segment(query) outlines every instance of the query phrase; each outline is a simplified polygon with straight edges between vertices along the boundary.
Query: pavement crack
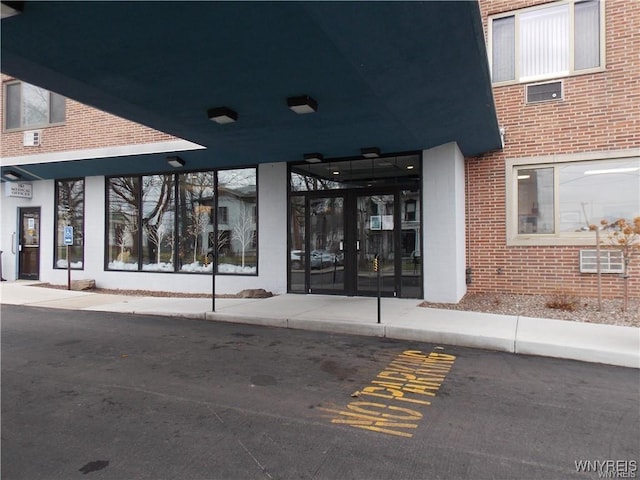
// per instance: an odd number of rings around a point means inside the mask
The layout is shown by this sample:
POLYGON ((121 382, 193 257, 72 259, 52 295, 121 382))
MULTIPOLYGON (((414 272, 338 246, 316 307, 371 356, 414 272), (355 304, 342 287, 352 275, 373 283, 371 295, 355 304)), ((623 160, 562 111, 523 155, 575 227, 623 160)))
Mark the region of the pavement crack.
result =
POLYGON ((271 479, 273 478, 269 473, 267 470, 259 461, 239 439, 237 439, 237 441, 240 445, 259 467, 263 473, 264 473, 267 478, 271 479))

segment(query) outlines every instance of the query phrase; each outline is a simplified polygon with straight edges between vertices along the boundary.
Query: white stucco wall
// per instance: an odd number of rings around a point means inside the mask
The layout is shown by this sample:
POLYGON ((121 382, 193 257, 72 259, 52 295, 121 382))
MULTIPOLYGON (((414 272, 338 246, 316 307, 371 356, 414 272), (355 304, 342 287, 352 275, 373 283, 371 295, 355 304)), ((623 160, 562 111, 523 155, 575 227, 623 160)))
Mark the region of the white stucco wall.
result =
MULTIPOLYGON (((261 164, 258 169, 258 247, 259 263, 257 276, 239 275, 216 275, 216 293, 235 293, 246 288, 263 288, 274 293, 286 293, 287 174, 286 163, 261 164)), ((105 180, 103 176, 85 177, 85 254, 83 270, 72 270, 71 279, 95 279, 98 287, 121 289, 138 289, 162 291, 176 291, 194 293, 210 293, 212 289, 211 275, 164 273, 104 271, 105 215, 105 180)), ((3 251, 3 278, 11 281, 17 278, 17 255, 11 253, 12 234, 18 235, 18 207, 41 207, 40 281, 63 285, 67 284, 67 270, 53 268, 55 181, 37 181, 33 183, 33 199, 7 198, 2 191, 0 247, 3 251)))
POLYGON ((466 292, 465 270, 466 266, 465 247, 465 195, 464 158, 456 143, 450 143, 423 151, 423 233, 424 249, 423 253, 424 295, 425 300, 436 302, 453 303, 459 302, 466 292))

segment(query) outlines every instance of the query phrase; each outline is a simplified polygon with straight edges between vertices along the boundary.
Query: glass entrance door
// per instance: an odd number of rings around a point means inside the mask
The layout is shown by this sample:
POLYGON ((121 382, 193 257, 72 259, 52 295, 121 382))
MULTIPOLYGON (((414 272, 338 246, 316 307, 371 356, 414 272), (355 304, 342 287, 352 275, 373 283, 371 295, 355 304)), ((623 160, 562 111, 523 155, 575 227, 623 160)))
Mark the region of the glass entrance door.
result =
POLYGON ((313 197, 309 199, 309 227, 308 231, 309 239, 309 248, 307 252, 303 252, 311 293, 345 293, 345 278, 344 248, 345 234, 345 197, 340 195, 332 196, 313 197))
POLYGON ((39 254, 40 232, 40 208, 22 208, 19 213, 20 221, 20 242, 18 246, 19 253, 18 258, 18 279, 24 279, 35 280, 39 279, 39 254))
POLYGON ((394 194, 358 195, 355 204, 355 219, 356 233, 355 237, 356 247, 356 273, 355 286, 357 295, 366 295, 377 294, 379 280, 381 295, 390 296, 396 292, 396 276, 395 253, 396 249, 395 230, 396 226, 394 194), (379 275, 374 271, 373 264, 376 256, 378 260, 379 275))
POLYGON ((397 296, 407 298, 420 298, 422 294, 422 270, 421 257, 422 243, 420 154, 409 153, 373 159, 360 159, 340 161, 292 164, 290 168, 289 201, 289 226, 288 291, 294 293, 309 293, 375 296, 378 290, 378 276, 373 267, 373 259, 378 256, 380 291, 383 296, 397 296))

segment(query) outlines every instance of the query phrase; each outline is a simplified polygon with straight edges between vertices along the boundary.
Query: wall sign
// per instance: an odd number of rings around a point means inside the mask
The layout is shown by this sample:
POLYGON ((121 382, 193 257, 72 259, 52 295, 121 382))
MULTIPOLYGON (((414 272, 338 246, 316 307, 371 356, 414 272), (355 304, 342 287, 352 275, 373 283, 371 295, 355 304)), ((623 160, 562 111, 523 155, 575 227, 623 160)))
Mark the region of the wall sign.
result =
POLYGON ((19 182, 5 182, 5 195, 8 197, 32 198, 33 188, 31 183, 19 182))

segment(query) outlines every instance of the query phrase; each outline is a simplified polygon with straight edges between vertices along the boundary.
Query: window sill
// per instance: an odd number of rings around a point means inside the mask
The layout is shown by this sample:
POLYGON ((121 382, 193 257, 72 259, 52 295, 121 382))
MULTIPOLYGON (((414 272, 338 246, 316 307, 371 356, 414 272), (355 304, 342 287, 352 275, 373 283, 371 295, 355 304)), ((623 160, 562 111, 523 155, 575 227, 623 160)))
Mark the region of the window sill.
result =
POLYGON ((596 245, 595 233, 587 234, 521 234, 507 239, 507 246, 592 246, 596 245))
POLYGON ((65 122, 53 123, 26 126, 22 127, 18 127, 9 129, 3 129, 3 133, 12 133, 28 131, 33 130, 39 130, 54 127, 66 126, 66 120, 65 122))
POLYGON ((586 69, 566 74, 558 75, 549 75, 532 78, 531 77, 524 80, 510 80, 499 82, 493 82, 492 85, 493 88, 517 85, 525 85, 533 83, 537 83, 551 81, 591 74, 606 72, 606 67, 598 67, 596 68, 586 69))

